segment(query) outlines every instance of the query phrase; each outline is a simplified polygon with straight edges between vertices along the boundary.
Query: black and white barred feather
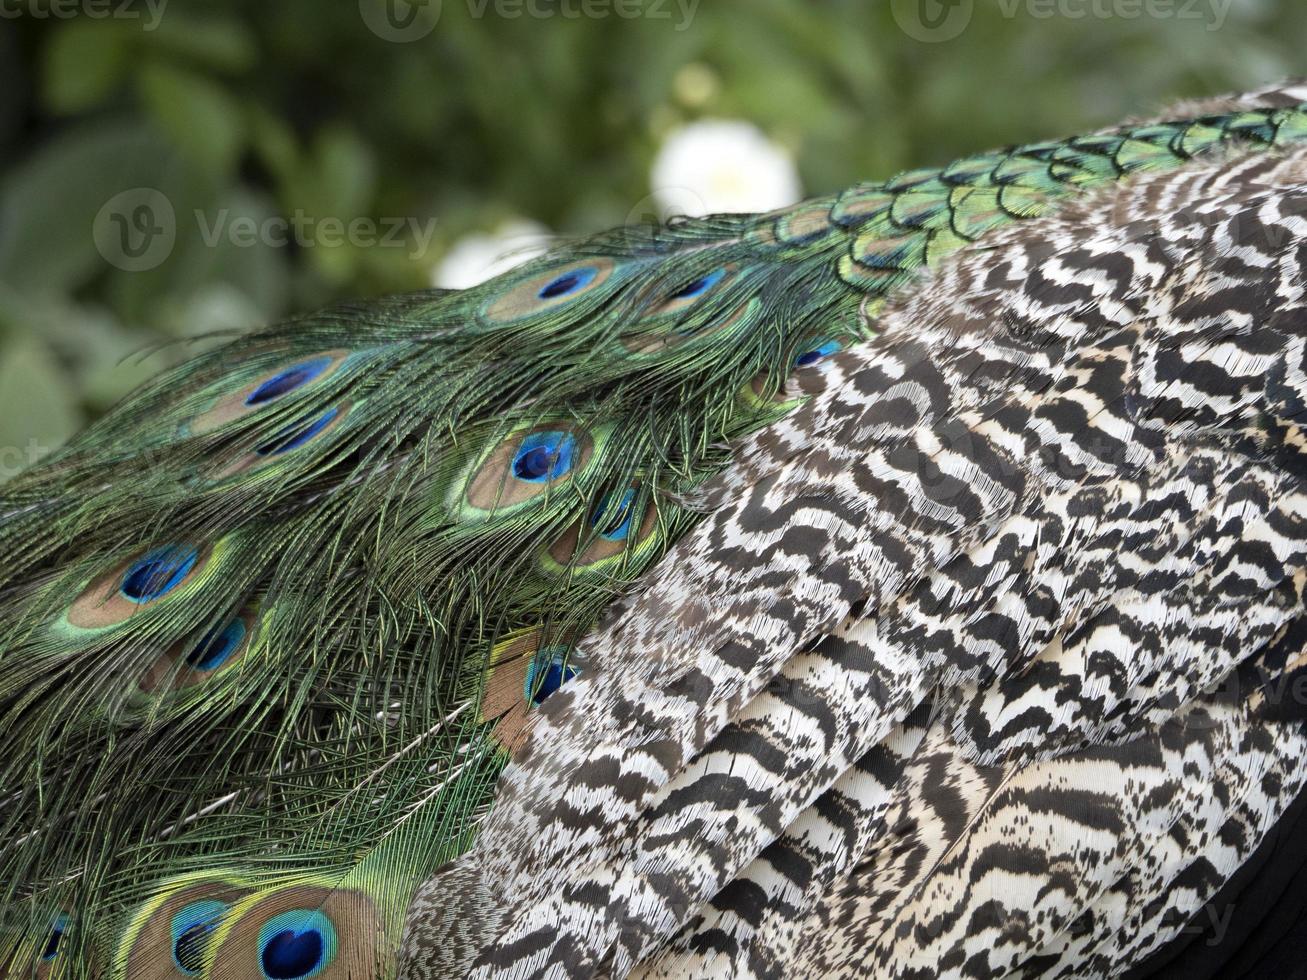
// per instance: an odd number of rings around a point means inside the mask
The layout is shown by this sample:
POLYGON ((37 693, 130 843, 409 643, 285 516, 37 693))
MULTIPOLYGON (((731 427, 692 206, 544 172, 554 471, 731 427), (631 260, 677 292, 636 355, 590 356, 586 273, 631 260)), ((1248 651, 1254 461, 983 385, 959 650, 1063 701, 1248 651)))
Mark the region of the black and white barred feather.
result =
POLYGON ((1307 561, 1307 373, 1307 152, 1208 161, 1134 181, 966 250, 881 313, 879 339, 838 355, 807 405, 753 439, 699 500, 710 515, 582 648, 593 669, 541 708, 532 740, 506 772, 476 849, 425 885, 409 913, 404 976, 545 977, 1090 977, 1116 975, 1169 940, 1245 861, 1304 786, 1307 735, 1300 720, 1270 711, 1265 681, 1301 664, 1307 561))

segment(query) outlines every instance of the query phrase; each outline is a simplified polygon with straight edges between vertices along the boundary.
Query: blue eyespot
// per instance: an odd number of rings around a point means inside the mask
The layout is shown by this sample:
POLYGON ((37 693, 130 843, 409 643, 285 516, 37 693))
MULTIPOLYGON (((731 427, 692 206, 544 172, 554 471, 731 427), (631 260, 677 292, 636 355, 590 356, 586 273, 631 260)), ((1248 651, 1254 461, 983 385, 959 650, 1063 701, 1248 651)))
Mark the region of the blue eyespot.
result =
POLYGON ((54 959, 57 955, 68 925, 68 921, 65 916, 60 916, 51 927, 51 932, 41 955, 41 959, 48 962, 54 959))
POLYGON ((337 951, 337 937, 333 924, 327 916, 318 910, 302 909, 279 914, 264 924, 259 933, 259 956, 263 974, 269 980, 305 980, 318 974, 332 963, 337 951))
POLYGON ((801 368, 809 366, 837 352, 842 349, 842 344, 835 340, 827 340, 817 346, 802 352, 795 357, 794 362, 795 367, 801 368))
POLYGON ((226 903, 214 900, 200 900, 188 904, 171 917, 170 928, 173 961, 180 971, 188 976, 198 975, 203 968, 207 947, 212 935, 228 910, 226 903))
POLYGON ((265 404, 306 385, 322 374, 332 364, 332 357, 322 357, 306 361, 288 368, 265 380, 246 397, 245 403, 248 407, 265 404))
POLYGON ((120 588, 121 594, 130 601, 141 604, 157 600, 175 589, 187 576, 198 562, 199 556, 197 549, 189 546, 171 545, 153 550, 133 563, 124 575, 120 588))
POLYGON ((186 664, 194 670, 205 672, 216 670, 224 664, 239 647, 244 640, 247 630, 244 622, 240 619, 235 619, 224 627, 216 629, 207 634, 186 657, 186 664))
POLYGON ((629 488, 616 500, 612 494, 606 495, 595 509, 590 520, 591 526, 605 539, 611 541, 623 541, 629 536, 634 516, 633 504, 635 500, 636 492, 634 488, 629 488))
POLYGON ((573 468, 577 441, 572 434, 560 431, 535 432, 525 438, 516 453, 512 465, 513 474, 519 479, 530 482, 542 482, 559 478, 573 468))
POLYGON ((340 410, 334 407, 329 409, 316 419, 306 423, 293 424, 283 429, 268 440, 255 448, 256 455, 264 456, 276 456, 292 451, 304 445, 320 433, 336 419, 340 410))
POLYGON ((533 658, 528 668, 525 684, 525 694, 529 701, 537 706, 565 684, 580 674, 580 670, 566 663, 570 649, 565 647, 553 647, 538 652, 533 658))
POLYGON ((582 267, 564 272, 543 286, 537 293, 539 299, 546 300, 559 298, 574 294, 588 285, 594 280, 599 270, 593 267, 582 267))
POLYGON ((669 300, 684 300, 696 298, 707 292, 725 276, 726 268, 720 268, 693 281, 670 296, 669 300))

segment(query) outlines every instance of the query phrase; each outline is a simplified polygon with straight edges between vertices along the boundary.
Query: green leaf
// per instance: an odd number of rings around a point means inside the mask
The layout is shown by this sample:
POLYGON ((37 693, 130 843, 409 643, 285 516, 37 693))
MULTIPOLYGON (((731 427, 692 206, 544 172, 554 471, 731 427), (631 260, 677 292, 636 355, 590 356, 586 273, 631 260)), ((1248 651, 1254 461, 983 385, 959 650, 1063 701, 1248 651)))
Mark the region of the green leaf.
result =
POLYGON ((80 400, 89 410, 97 414, 106 410, 182 356, 184 351, 165 349, 162 354, 154 353, 150 345, 154 338, 142 331, 131 331, 121 327, 113 317, 104 312, 76 308, 66 312, 61 324, 67 342, 76 353, 72 370, 80 400))
POLYGON ((53 34, 45 52, 43 67, 43 94, 45 103, 54 111, 60 113, 74 113, 90 108, 106 100, 126 76, 133 34, 119 21, 76 20, 63 26, 53 34))
POLYGON ((192 67, 205 67, 229 73, 239 73, 251 68, 256 62, 258 53, 257 44, 249 29, 235 19, 191 17, 169 8, 160 19, 156 30, 144 34, 146 41, 156 50, 192 67))
POLYGON ((141 94, 148 109, 177 147, 198 171, 209 175, 217 181, 225 181, 234 170, 244 142, 242 107, 222 87, 196 73, 162 64, 150 64, 143 69, 138 78, 141 94))
POLYGON ((318 172, 318 187, 323 204, 335 209, 334 213, 347 220, 364 211, 373 197, 377 167, 371 150, 353 131, 343 127, 333 127, 322 131, 315 145, 315 155, 318 172))
POLYGON ((249 121, 253 149, 278 182, 283 185, 294 181, 302 165, 300 148, 294 132, 289 124, 258 104, 250 106, 249 121))
POLYGON ((48 348, 34 338, 15 337, 0 348, 0 481, 11 477, 60 445, 82 424, 68 379, 48 348))
POLYGON ((24 294, 69 292, 111 266, 98 250, 93 232, 97 216, 118 193, 140 187, 153 187, 175 201, 186 179, 175 154, 155 132, 134 120, 110 119, 76 127, 43 147, 22 165, 9 171, 0 184, 0 279, 24 294))
POLYGON ((375 159, 370 149, 354 132, 338 125, 322 130, 313 142, 310 152, 299 159, 297 169, 283 185, 283 206, 288 212, 301 211, 316 222, 332 217, 346 221, 366 212, 374 195, 377 172, 375 159))
POLYGON ((354 219, 368 218, 376 188, 377 165, 370 149, 353 131, 333 125, 319 133, 308 156, 301 160, 298 175, 283 184, 283 206, 288 214, 306 219, 304 234, 308 241, 305 251, 319 273, 332 283, 342 284, 349 281, 357 266, 360 250, 369 245, 351 241, 346 229, 354 219))

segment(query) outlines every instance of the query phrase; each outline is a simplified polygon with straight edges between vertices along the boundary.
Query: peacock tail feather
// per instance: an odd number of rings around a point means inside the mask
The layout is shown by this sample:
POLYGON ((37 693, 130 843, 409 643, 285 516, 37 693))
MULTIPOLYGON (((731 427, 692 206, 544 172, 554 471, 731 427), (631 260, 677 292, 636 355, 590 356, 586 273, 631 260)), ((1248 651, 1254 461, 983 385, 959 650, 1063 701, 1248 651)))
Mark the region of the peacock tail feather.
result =
POLYGON ((925 268, 996 229, 1138 172, 1172 168, 1227 148, 1272 149, 1307 139, 1307 109, 1294 94, 1262 93, 1257 104, 997 151, 851 188, 772 215, 721 216, 611 232, 571 244, 467 291, 430 291, 330 309, 247 336, 159 376, 45 462, 0 488, 0 727, 10 748, 0 759, 0 963, 11 977, 384 977, 393 973, 404 913, 418 884, 469 847, 502 765, 529 737, 532 708, 589 666, 571 652, 602 615, 696 521, 693 494, 729 461, 732 444, 789 413, 820 378, 825 358, 872 335, 882 301, 925 268))

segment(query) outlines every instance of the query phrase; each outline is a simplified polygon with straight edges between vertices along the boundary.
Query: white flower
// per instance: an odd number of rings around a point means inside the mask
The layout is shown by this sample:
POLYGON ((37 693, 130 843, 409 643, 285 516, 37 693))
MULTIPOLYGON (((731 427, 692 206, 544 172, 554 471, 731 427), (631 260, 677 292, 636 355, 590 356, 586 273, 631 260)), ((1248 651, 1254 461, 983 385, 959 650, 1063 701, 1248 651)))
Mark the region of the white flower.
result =
POLYGON ((512 268, 545 251, 551 239, 549 230, 536 222, 520 219, 503 222, 493 232, 469 234, 455 241, 433 271, 433 285, 444 288, 459 289, 469 288, 512 268))
POLYGON ((651 178, 654 196, 664 215, 675 213, 693 216, 712 213, 766 211, 793 204, 803 196, 795 164, 789 153, 749 122, 734 120, 703 120, 686 125, 670 133, 654 161, 651 178))

